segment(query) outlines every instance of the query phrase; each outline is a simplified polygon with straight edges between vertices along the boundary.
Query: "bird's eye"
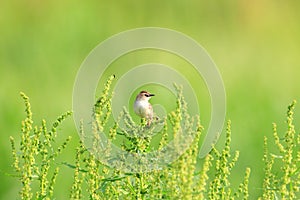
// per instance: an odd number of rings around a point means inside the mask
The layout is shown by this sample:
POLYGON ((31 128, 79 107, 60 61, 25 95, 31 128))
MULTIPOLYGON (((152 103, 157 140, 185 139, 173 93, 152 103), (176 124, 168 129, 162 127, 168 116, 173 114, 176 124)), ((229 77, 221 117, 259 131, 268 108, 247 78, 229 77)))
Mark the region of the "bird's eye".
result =
POLYGON ((146 97, 149 97, 149 94, 145 94, 146 97))

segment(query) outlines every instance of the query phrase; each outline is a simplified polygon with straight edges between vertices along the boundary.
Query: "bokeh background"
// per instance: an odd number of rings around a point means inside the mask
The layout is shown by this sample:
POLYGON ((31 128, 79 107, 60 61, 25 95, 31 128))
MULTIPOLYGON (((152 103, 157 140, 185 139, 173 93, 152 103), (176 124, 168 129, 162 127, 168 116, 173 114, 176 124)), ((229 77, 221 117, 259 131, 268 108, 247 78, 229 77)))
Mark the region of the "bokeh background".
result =
MULTIPOLYGON (((94 47, 112 35, 129 29, 148 26, 154 26, 174 29, 192 37, 206 49, 217 65, 223 78, 227 95, 227 118, 232 120, 232 149, 240 151, 240 158, 233 172, 232 182, 236 183, 241 181, 246 167, 251 167, 250 189, 251 199, 256 199, 261 193, 263 174, 262 152, 263 153, 263 136, 272 137, 272 122, 277 122, 282 135, 286 127, 285 116, 287 106, 293 99, 300 100, 300 24, 299 1, 248 0, 222 1, 184 1, 174 0, 158 1, 111 1, 103 0, 79 1, 75 0, 55 1, 41 1, 33 0, 21 1, 1 1, 0 12, 0 128, 1 135, 0 146, 1 157, 0 164, 1 175, 0 190, 0 199, 15 199, 20 186, 16 179, 5 174, 12 173, 9 136, 20 137, 20 122, 25 117, 23 104, 18 92, 23 91, 31 98, 35 123, 39 123, 44 118, 49 122, 54 121, 59 114, 72 109, 72 90, 77 71, 83 60, 94 47)), ((71 117, 64 124, 59 131, 59 138, 64 139, 70 134, 74 139, 67 149, 63 161, 71 162, 74 158, 74 150, 78 137, 71 117)), ((67 199, 72 182, 72 170, 62 166, 58 180, 57 199, 67 199)), ((209 121, 209 109, 205 110, 201 119, 206 126, 209 121)), ((203 91, 205 98, 200 104, 204 107, 210 108, 207 92, 203 91)), ((299 124, 300 109, 298 105, 294 123, 299 124)), ((223 135, 217 144, 221 147, 224 140, 223 135)), ((187 71, 186 67, 180 70, 187 71)), ((300 126, 296 126, 298 132, 300 126)))

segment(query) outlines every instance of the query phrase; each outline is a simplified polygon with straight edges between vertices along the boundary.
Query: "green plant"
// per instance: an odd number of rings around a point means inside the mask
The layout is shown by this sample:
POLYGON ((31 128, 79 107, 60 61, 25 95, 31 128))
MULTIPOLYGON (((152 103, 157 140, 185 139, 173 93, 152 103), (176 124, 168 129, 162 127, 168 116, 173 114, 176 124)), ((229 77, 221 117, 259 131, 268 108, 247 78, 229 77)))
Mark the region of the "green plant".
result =
POLYGON ((263 186, 263 199, 295 199, 299 198, 300 182, 300 134, 296 134, 295 127, 293 123, 293 118, 296 101, 294 101, 288 106, 287 119, 287 130, 282 139, 279 136, 277 129, 277 125, 273 122, 273 131, 274 141, 277 148, 277 153, 270 153, 268 149, 268 140, 265 136, 264 141, 264 148, 265 176, 263 186), (278 166, 275 169, 274 166, 278 166))
MULTIPOLYGON (((110 76, 100 96, 94 105, 92 126, 94 132, 90 137, 84 133, 83 122, 80 129, 81 140, 76 150, 74 164, 63 162, 65 166, 74 171, 73 184, 69 186, 70 199, 246 199, 250 198, 248 187, 250 175, 250 168, 246 168, 243 181, 237 186, 230 184, 230 178, 233 168, 238 163, 239 151, 231 152, 231 121, 227 123, 225 146, 221 151, 214 147, 212 151, 202 160, 198 160, 198 144, 203 128, 198 117, 190 117, 187 111, 187 105, 182 94, 182 88, 175 85, 177 93, 177 107, 165 119, 156 119, 149 128, 143 120, 140 124, 134 122, 125 108, 116 121, 111 119, 111 103, 112 95, 110 87, 115 76, 110 76), (110 144, 103 148, 100 144, 101 138, 99 131, 107 134, 109 144, 116 143, 121 140, 120 148, 124 151, 136 155, 144 155, 156 150, 162 150, 172 139, 174 143, 174 151, 180 152, 180 140, 191 141, 191 145, 185 150, 177 160, 167 165, 163 168, 150 171, 144 171, 130 172, 122 170, 130 166, 121 166, 126 157, 119 157, 113 165, 108 165, 99 158, 98 154, 107 156, 113 152, 110 144), (156 135, 159 139, 157 146, 153 145, 154 130, 157 125, 163 126, 156 135), (121 122, 126 126, 120 129, 121 122), (181 130, 186 131, 187 135, 183 135, 181 130)), ((21 93, 25 103, 26 117, 22 124, 22 131, 21 142, 17 149, 13 136, 10 138, 12 148, 13 166, 22 185, 20 193, 21 199, 50 199, 55 198, 55 181, 59 173, 59 167, 54 161, 70 140, 70 136, 58 147, 55 142, 56 135, 56 128, 72 113, 68 112, 59 117, 48 130, 44 119, 39 127, 33 125, 31 109, 28 97, 21 93)), ((266 137, 264 141, 264 148, 265 176, 263 186, 263 191, 261 199, 296 199, 299 194, 300 178, 299 166, 300 158, 300 135, 295 133, 293 121, 293 113, 295 101, 288 108, 287 120, 288 128, 283 140, 279 138, 275 123, 273 129, 275 142, 278 152, 270 154, 266 137)), ((147 164, 148 160, 140 160, 140 162, 147 164)), ((131 163, 132 166, 138 163, 131 163)))
POLYGON ((56 146, 54 141, 57 136, 56 128, 72 113, 67 112, 57 118, 57 120, 51 125, 51 130, 47 130, 46 121, 42 119, 42 123, 39 127, 33 125, 31 108, 28 97, 24 93, 20 93, 25 103, 25 107, 26 117, 24 121, 22 121, 21 140, 18 151, 17 149, 14 138, 10 136, 10 143, 11 141, 13 160, 14 158, 13 166, 17 174, 16 175, 22 183, 22 187, 20 194, 21 199, 32 199, 33 197, 36 199, 51 199, 53 196, 54 184, 60 168, 55 166, 54 162, 56 158, 65 148, 71 137, 68 137, 60 146, 56 146), (33 188, 32 185, 37 182, 39 186, 38 188, 33 188))
MULTIPOLYGON (((243 195, 246 200, 248 197, 248 182, 250 169, 246 170, 245 180, 234 193, 228 179, 231 171, 238 157, 238 151, 230 162, 229 160, 231 156, 230 147, 231 134, 229 121, 227 127, 227 138, 224 150, 220 152, 214 148, 212 153, 205 158, 202 169, 197 169, 198 144, 203 128, 201 125, 198 117, 190 117, 187 111, 187 105, 182 94, 182 89, 175 85, 177 93, 177 108, 164 119, 154 121, 152 126, 149 128, 143 120, 141 124, 136 124, 131 118, 126 109, 121 113, 119 119, 112 125, 108 123, 111 111, 111 100, 110 85, 114 77, 112 76, 107 82, 102 93, 94 106, 93 136, 89 138, 81 131, 83 138, 90 141, 89 144, 93 144, 91 148, 95 150, 91 153, 85 150, 83 143, 81 143, 76 155, 74 181, 71 197, 75 199, 80 199, 88 196, 91 199, 201 199, 205 198, 216 199, 224 199, 238 197, 243 195), (151 151, 151 142, 153 138, 153 130, 157 124, 163 124, 162 130, 158 133, 161 137, 158 147, 159 150, 169 142, 167 138, 173 138, 175 145, 175 151, 180 149, 180 141, 184 141, 193 140, 191 146, 180 156, 178 160, 167 166, 163 169, 146 172, 127 173, 117 169, 107 166, 96 159, 96 155, 109 152, 111 150, 99 151, 99 136, 96 132, 100 130, 108 132, 110 142, 114 142, 117 137, 122 137, 123 141, 122 147, 124 151, 140 155, 145 154, 151 151), (212 166, 215 166, 215 172, 209 177, 208 172, 212 166), (78 192, 84 187, 87 187, 87 193, 83 194, 78 192), (125 128, 119 129, 120 120, 125 124, 125 128), (181 130, 187 131, 189 135, 183 135, 181 130), (171 133, 171 137, 167 136, 171 133)), ((120 160, 127 159, 119 157, 120 160)))

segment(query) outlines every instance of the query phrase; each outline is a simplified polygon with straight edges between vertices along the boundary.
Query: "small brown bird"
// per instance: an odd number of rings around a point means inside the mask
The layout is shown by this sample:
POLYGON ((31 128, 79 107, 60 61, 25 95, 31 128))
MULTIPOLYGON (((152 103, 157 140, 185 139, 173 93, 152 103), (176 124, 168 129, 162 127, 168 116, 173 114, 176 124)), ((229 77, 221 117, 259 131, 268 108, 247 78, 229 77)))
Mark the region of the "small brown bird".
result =
POLYGON ((153 118, 153 110, 152 106, 149 102, 150 98, 155 95, 150 93, 146 91, 142 91, 137 95, 136 99, 134 103, 134 110, 136 114, 142 118, 145 118, 147 121, 147 123, 148 127, 151 123, 153 118))

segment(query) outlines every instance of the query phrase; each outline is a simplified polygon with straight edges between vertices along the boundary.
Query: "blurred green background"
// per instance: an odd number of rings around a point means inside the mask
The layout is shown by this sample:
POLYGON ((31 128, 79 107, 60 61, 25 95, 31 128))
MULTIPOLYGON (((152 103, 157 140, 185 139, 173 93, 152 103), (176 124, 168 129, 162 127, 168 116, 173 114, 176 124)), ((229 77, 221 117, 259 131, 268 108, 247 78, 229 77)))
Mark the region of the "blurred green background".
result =
MULTIPOLYGON (((23 103, 19 95, 20 90, 24 92, 30 97, 33 109, 34 119, 38 124, 43 117, 49 122, 54 121, 58 115, 72 108, 72 96, 73 84, 80 65, 90 51, 99 43, 116 33, 137 27, 156 26, 177 30, 192 37, 206 49, 217 65, 223 78, 227 95, 227 118, 232 120, 233 150, 240 150, 240 158, 234 171, 233 182, 241 182, 246 167, 251 167, 250 189, 251 199, 255 199, 261 192, 263 173, 262 153, 263 149, 263 136, 272 137, 272 122, 278 122, 279 130, 283 135, 286 125, 284 121, 287 106, 293 99, 300 100, 300 24, 299 1, 247 0, 223 1, 182 1, 176 0, 154 1, 100 1, 96 0, 86 1, 69 0, 63 1, 41 1, 33 0, 21 1, 1 1, 0 12, 0 96, 1 164, 0 199, 14 199, 20 186, 16 179, 5 175, 4 173, 12 173, 9 136, 20 137, 20 122, 25 116, 23 103)), ((59 137, 63 139, 70 135, 74 138, 73 142, 67 149, 67 154, 61 160, 72 162, 74 158, 74 147, 78 138, 71 117, 62 126, 59 137)), ((72 171, 62 166, 58 181, 60 185, 57 194, 57 199, 68 198, 72 180, 72 171)), ((300 110, 299 105, 296 110, 295 121, 299 123, 300 110)), ((201 117, 205 126, 209 121, 205 115, 201 117)), ((209 100, 203 100, 202 105, 209 104, 209 100)), ((222 147, 223 136, 218 144, 222 147)))

